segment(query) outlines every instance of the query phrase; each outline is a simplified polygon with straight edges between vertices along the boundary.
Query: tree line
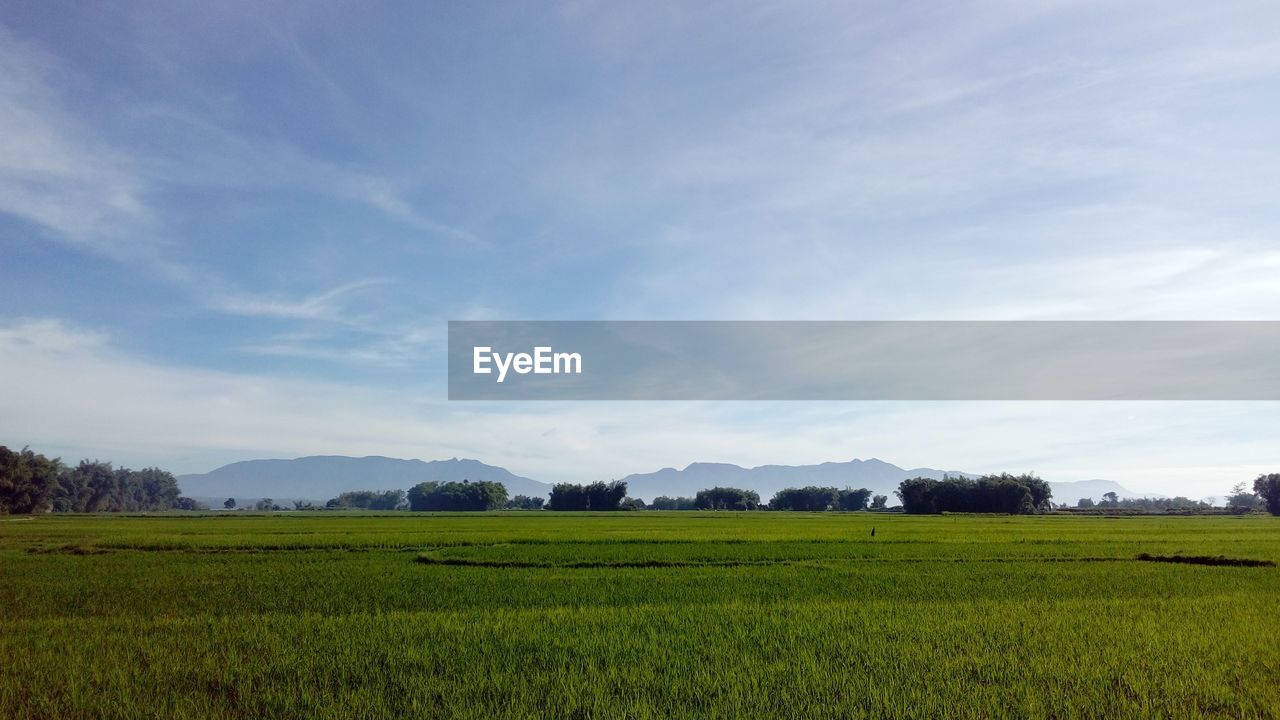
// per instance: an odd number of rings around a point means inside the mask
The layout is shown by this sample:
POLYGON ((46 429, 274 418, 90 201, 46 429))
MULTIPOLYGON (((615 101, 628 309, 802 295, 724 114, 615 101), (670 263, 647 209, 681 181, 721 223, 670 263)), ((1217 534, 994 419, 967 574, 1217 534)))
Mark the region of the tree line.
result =
POLYGON ((842 490, 832 487, 807 486, 800 488, 786 488, 777 492, 768 503, 761 503, 758 492, 721 486, 700 491, 693 497, 679 497, 657 496, 647 508, 655 510, 755 510, 834 511, 883 510, 887 508, 887 496, 873 494, 872 490, 846 488, 842 490))
MULTIPOLYGON (((1078 500, 1075 507, 1080 510, 1130 510, 1144 512, 1192 511, 1208 511, 1213 509, 1212 503, 1201 500, 1196 500, 1182 496, 1153 498, 1144 497, 1138 498, 1120 498, 1113 491, 1104 494, 1101 500, 1095 502, 1092 498, 1082 498, 1078 500)), ((1229 499, 1228 506, 1232 504, 1229 499)))
POLYGON ((964 478, 945 476, 941 480, 918 477, 902 481, 896 493, 901 500, 904 512, 912 514, 936 514, 946 512, 979 513, 1026 514, 1049 511, 1052 492, 1047 482, 1031 474, 1014 475, 1003 473, 998 475, 987 475, 974 480, 964 478))
MULTIPOLYGON (((863 489, 811 486, 781 489, 764 505, 756 491, 719 486, 698 491, 694 497, 657 497, 649 504, 627 496, 627 482, 559 483, 552 487, 549 499, 521 494, 511 498, 502 482, 464 480, 460 482, 422 482, 407 490, 357 490, 344 492, 326 502, 323 509, 354 509, 384 511, 485 511, 505 509, 574 511, 667 510, 702 510, 855 511, 887 509, 888 497, 863 489)), ((24 448, 18 452, 0 445, 0 514, 59 512, 128 512, 208 509, 181 493, 174 475, 158 468, 114 468, 110 462, 84 460, 74 467, 24 448)), ((902 481, 896 493, 906 514, 934 514, 946 512, 1025 514, 1052 510, 1050 485, 1032 474, 1001 474, 971 479, 944 476, 941 480, 918 477, 902 481)), ((1250 493, 1243 482, 1227 497, 1227 507, 1243 512, 1261 508, 1280 516, 1280 473, 1258 475, 1250 493)), ((1081 500, 1076 507, 1151 511, 1208 508, 1208 503, 1181 498, 1120 498, 1109 492, 1101 501, 1081 500)), ((256 510, 283 510, 268 497, 256 503, 256 510)), ((322 509, 305 502, 295 501, 293 510, 322 509)), ((223 507, 235 509, 235 499, 228 498, 223 507)))
MULTIPOLYGON (((627 496, 627 483, 618 481, 584 484, 558 483, 552 487, 549 500, 536 496, 518 495, 509 499, 505 486, 498 482, 465 480, 460 482, 423 482, 406 491, 350 491, 326 502, 325 509, 444 511, 534 510, 581 511, 657 510, 678 511, 711 510, 764 510, 804 512, 886 510, 888 497, 863 489, 811 486, 781 489, 765 505, 755 491, 729 487, 715 487, 698 491, 694 497, 657 496, 650 504, 627 496)), ((972 479, 944 476, 942 480, 918 477, 902 481, 896 494, 902 502, 902 510, 908 514, 969 513, 1028 514, 1053 510, 1050 485, 1034 475, 1001 473, 972 479)), ((1210 504, 1186 498, 1120 498, 1109 492, 1099 502, 1084 498, 1077 503, 1077 509, 1113 509, 1136 511, 1207 510, 1210 504)), ((1240 483, 1228 499, 1228 506, 1239 510, 1265 506, 1280 515, 1280 474, 1260 475, 1249 494, 1240 483)), ((259 502, 255 509, 283 509, 267 500, 259 502)), ((294 509, 319 509, 298 505, 294 509)))
MULTIPOLYGON (((627 497, 627 483, 619 481, 604 482, 598 481, 586 485, 563 483, 553 485, 547 505, 548 509, 560 511, 616 511, 624 508, 623 504, 627 497)), ((628 507, 634 510, 634 503, 628 507)))
POLYGON ((176 478, 169 472, 153 467, 136 470, 115 467, 109 462, 83 460, 74 467, 24 448, 19 452, 0 445, 0 514, 22 514, 52 512, 128 512, 206 509, 194 500, 181 496, 176 478))

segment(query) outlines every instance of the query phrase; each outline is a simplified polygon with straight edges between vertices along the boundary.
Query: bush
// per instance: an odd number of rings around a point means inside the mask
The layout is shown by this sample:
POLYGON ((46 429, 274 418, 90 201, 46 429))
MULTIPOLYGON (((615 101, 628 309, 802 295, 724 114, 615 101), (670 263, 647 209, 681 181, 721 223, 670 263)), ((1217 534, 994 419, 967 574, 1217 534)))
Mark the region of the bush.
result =
POLYGON ((614 481, 609 483, 597 482, 586 485, 562 483, 553 486, 548 504, 550 509, 560 511, 613 511, 618 510, 627 492, 627 483, 619 481, 614 481))
POLYGON ((343 492, 326 503, 326 508, 337 509, 390 510, 396 510, 405 508, 406 494, 404 490, 373 491, 367 490, 343 492))
POLYGON ((768 505, 774 510, 817 511, 826 511, 838 503, 839 493, 834 487, 824 487, 808 486, 803 488, 788 488, 777 492, 768 505))
POLYGON ((24 514, 49 511, 53 505, 53 497, 58 485, 57 479, 61 468, 58 460, 51 460, 26 448, 18 453, 0 445, 0 514, 24 514))
POLYGON ((485 511, 503 508, 507 503, 507 490, 503 484, 489 481, 472 482, 465 480, 461 482, 426 482, 418 484, 409 490, 407 495, 410 511, 485 511))
POLYGON ((872 491, 864 488, 853 490, 855 489, 846 488, 838 492, 837 504, 841 510, 852 511, 858 511, 867 510, 872 496, 872 491))
POLYGON ((760 504, 759 494, 753 491, 724 487, 716 487, 699 491, 694 500, 694 506, 701 510, 756 510, 760 504))
POLYGON ((678 497, 674 498, 666 496, 655 497, 649 507, 651 510, 677 510, 684 511, 697 510, 696 499, 687 497, 678 497))
POLYGON ((988 475, 975 480, 948 477, 938 480, 927 478, 915 478, 902 481, 897 492, 906 513, 916 514, 935 514, 945 512, 1027 514, 1048 509, 1051 491, 1047 483, 1034 475, 1027 474, 1016 476, 1005 473, 998 475, 988 475))
POLYGON ((545 502, 545 498, 538 496, 517 495, 506 503, 507 509, 530 510, 541 510, 545 502))

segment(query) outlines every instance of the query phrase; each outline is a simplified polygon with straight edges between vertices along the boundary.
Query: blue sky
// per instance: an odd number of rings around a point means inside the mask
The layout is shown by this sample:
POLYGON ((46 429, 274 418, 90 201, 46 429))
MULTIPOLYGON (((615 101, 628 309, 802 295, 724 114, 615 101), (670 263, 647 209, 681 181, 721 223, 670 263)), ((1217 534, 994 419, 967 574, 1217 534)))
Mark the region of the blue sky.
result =
POLYGON ((319 453, 478 458, 539 479, 596 479, 699 460, 794 463, 877 456, 904 466, 1038 471, 1051 480, 1108 477, 1141 489, 1215 496, 1259 471, 1276 471, 1280 410, 1273 403, 449 404, 445 399, 444 338, 447 319, 1280 319, 1280 9, 1273 3, 402 3, 46 3, 0 4, 0 439, 2 443, 197 472, 234 459, 319 453))

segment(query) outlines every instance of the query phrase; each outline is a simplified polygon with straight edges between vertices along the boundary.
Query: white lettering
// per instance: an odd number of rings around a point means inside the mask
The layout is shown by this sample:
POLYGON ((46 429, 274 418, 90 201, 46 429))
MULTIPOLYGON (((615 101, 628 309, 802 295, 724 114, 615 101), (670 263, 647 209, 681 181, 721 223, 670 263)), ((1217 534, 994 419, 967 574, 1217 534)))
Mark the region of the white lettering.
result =
POLYGON ((506 354, 494 353, 494 361, 498 371, 497 382, 502 384, 513 359, 513 354, 509 353, 506 354))
POLYGON ((513 370, 519 374, 582 374, 582 358, 580 353, 554 352, 551 346, 539 346, 534 348, 533 353, 510 353, 494 352, 492 348, 487 346, 475 346, 473 350, 473 374, 492 374, 495 366, 497 370, 497 383, 503 383, 509 371, 513 370))
POLYGON ((555 353, 553 363, 553 373, 564 373, 581 374, 582 358, 579 353, 555 353), (563 370, 560 368, 563 361, 563 370))

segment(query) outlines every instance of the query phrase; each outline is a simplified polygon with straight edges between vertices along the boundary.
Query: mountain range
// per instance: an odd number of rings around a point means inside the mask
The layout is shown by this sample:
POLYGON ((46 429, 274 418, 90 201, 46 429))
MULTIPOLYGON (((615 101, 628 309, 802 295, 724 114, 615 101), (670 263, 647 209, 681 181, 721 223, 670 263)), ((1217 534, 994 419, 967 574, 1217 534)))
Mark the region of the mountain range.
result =
POLYGON ((681 470, 666 468, 650 473, 630 475, 622 479, 628 483, 629 494, 649 499, 661 495, 673 496, 690 495, 698 489, 719 486, 733 487, 755 491, 766 501, 782 488, 807 486, 864 487, 878 494, 891 495, 903 479, 918 477, 941 479, 944 475, 970 477, 977 477, 960 471, 946 471, 930 468, 905 469, 877 459, 860 460, 855 459, 847 462, 828 462, 816 465, 787 466, 783 465, 767 465, 750 468, 721 463, 694 463, 681 470))
MULTIPOLYGON (((407 489, 423 481, 489 480, 503 483, 511 495, 548 495, 552 486, 473 459, 423 461, 383 457, 312 456, 293 459, 270 459, 236 462, 205 473, 177 477, 185 495, 210 502, 231 496, 239 499, 269 497, 279 500, 302 499, 322 502, 348 490, 407 489)), ((893 492, 902 480, 917 477, 941 478, 945 475, 973 478, 977 475, 960 471, 925 468, 906 469, 875 458, 799 466, 769 465, 747 468, 732 464, 695 462, 680 470, 672 468, 625 476, 629 495, 650 501, 656 496, 692 496, 699 490, 720 485, 755 490, 766 503, 779 489, 809 485, 864 488, 889 496, 891 505, 896 503, 893 492)), ((1054 502, 1074 504, 1080 497, 1099 499, 1108 491, 1124 498, 1138 495, 1110 480, 1088 480, 1073 482, 1051 482, 1054 502)))
POLYGON ((269 497, 279 500, 302 499, 322 502, 345 491, 406 489, 425 481, 484 480, 502 482, 510 495, 545 495, 551 490, 549 485, 516 475, 503 468, 489 465, 476 460, 456 458, 426 462, 385 457, 310 456, 294 459, 269 459, 242 461, 223 466, 207 473, 183 475, 176 478, 185 495, 202 500, 216 500, 228 497, 240 499, 269 497))

